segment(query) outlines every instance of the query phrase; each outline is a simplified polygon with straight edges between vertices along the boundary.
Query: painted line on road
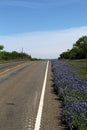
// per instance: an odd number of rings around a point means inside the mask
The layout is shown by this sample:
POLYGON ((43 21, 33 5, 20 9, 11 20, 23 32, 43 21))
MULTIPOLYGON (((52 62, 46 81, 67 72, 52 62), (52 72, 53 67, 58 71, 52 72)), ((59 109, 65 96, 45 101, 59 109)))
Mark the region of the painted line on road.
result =
POLYGON ((42 113, 44 101, 45 90, 46 86, 47 76, 48 72, 49 60, 47 63, 45 75, 43 85, 41 96, 39 106, 37 115, 36 119, 35 126, 34 130, 39 130, 40 129, 41 121, 42 113))
POLYGON ((24 65, 26 63, 22 63, 22 64, 17 65, 14 67, 9 68, 4 70, 5 71, 0 72, 0 75, 4 74, 8 72, 18 68, 24 65))

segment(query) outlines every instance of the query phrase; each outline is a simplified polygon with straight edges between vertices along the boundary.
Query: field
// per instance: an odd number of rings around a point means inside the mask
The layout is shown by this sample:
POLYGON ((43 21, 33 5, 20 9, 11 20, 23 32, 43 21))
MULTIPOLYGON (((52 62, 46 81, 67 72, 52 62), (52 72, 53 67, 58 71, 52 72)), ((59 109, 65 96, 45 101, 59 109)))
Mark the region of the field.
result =
POLYGON ((53 60, 52 63, 52 68, 54 84, 54 88, 57 93, 62 101, 62 121, 66 128, 66 129, 71 130, 87 130, 87 60, 81 60, 69 61, 53 60))

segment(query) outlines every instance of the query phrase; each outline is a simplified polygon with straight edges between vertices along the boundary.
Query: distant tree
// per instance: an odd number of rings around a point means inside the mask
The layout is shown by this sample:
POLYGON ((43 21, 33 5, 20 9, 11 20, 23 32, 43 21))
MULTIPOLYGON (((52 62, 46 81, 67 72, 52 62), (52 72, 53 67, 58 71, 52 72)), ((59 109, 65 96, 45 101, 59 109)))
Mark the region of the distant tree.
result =
POLYGON ((70 52, 69 59, 82 59, 83 57, 83 50, 80 48, 72 48, 70 52))
POLYGON ((0 45, 0 51, 4 49, 4 46, 2 45, 0 45))
POLYGON ((61 54, 60 55, 59 59, 69 59, 70 52, 68 51, 69 52, 64 52, 61 54))
POLYGON ((62 53, 61 55, 60 53, 60 59, 64 59, 62 58, 67 59, 86 59, 87 57, 87 36, 83 36, 77 40, 75 44, 73 44, 73 46, 71 50, 67 50, 67 51, 62 53))
POLYGON ((72 45, 74 46, 72 47, 83 48, 84 45, 87 45, 87 36, 83 36, 77 40, 75 44, 72 45))
POLYGON ((80 39, 75 42, 77 43, 72 46, 75 48, 77 48, 81 50, 83 57, 83 58, 87 58, 87 36, 82 36, 84 37, 78 38, 80 39))
POLYGON ((4 52, 1 52, 2 49, 3 51, 4 46, 2 45, 0 45, 0 60, 2 59, 3 53, 4 52))
POLYGON ((33 59, 30 54, 29 56, 27 53, 22 53, 24 52, 20 53, 15 51, 10 52, 2 51, 1 50, 3 50, 4 46, 2 45, 0 45, 0 56, 0 60, 33 60, 33 59))

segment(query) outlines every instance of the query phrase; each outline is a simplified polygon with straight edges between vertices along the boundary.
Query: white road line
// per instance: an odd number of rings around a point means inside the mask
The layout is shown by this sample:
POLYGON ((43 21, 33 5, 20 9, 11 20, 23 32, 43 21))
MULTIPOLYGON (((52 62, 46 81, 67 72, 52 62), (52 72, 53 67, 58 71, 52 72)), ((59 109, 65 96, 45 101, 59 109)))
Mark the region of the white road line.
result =
POLYGON ((40 129, 41 119, 43 107, 44 100, 45 90, 46 86, 47 76, 48 71, 49 61, 47 63, 45 75, 43 85, 41 96, 39 106, 37 115, 36 120, 35 126, 34 130, 39 130, 40 129))

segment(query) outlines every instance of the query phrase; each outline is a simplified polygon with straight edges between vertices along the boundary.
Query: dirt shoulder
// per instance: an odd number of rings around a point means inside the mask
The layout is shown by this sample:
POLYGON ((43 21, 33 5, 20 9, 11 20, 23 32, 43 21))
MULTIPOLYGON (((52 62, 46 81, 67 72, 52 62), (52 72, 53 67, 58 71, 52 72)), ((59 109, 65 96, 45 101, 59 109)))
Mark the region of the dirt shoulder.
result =
POLYGON ((53 86, 52 77, 51 66, 51 62, 49 65, 48 75, 46 89, 44 103, 43 112, 42 117, 41 126, 40 130, 63 130, 61 124, 61 119, 60 121, 61 115, 61 101, 60 103, 58 96, 57 98, 57 94, 56 96, 53 91, 53 87, 51 86, 53 86))

